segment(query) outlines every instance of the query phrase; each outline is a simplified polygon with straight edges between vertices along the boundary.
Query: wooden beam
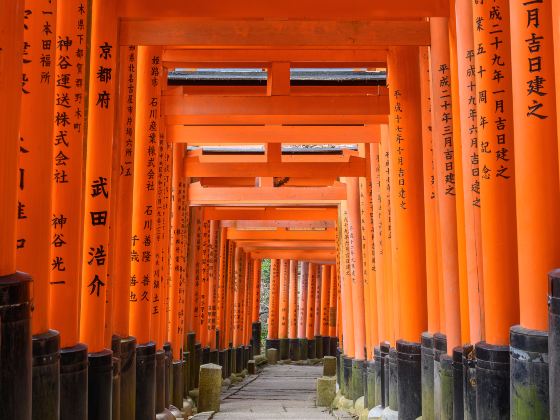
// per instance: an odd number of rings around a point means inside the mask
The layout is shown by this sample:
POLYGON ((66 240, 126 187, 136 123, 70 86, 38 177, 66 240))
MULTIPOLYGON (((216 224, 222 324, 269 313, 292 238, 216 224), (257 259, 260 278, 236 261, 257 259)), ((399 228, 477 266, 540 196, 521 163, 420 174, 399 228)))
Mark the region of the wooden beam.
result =
MULTIPOLYGON (((163 112, 166 117, 166 125, 251 125, 314 124, 321 125, 366 124, 374 125, 388 123, 389 105, 388 96, 272 96, 268 97, 248 96, 244 97, 234 96, 181 96, 173 95, 163 97, 163 112)), ((171 135, 177 137, 176 133, 167 133, 171 135)))
POLYGON ((184 166, 186 177, 196 178, 209 177, 284 177, 307 178, 366 177, 366 167, 364 158, 352 157, 349 162, 332 163, 316 162, 297 163, 291 162, 280 162, 258 163, 251 162, 243 163, 232 163, 228 164, 220 163, 201 163, 196 159, 186 158, 184 166))
POLYGON ((293 259, 301 261, 313 261, 329 263, 334 263, 336 260, 336 251, 324 250, 287 250, 285 249, 281 250, 277 249, 273 250, 257 250, 251 251, 251 255, 255 258, 287 259, 293 259))
POLYGON ((277 240, 268 241, 266 240, 235 240, 236 244, 245 248, 258 249, 284 249, 317 250, 336 250, 336 245, 334 240, 329 241, 313 240, 291 240, 293 241, 277 240))
POLYGON ((188 46, 192 48, 224 47, 235 48, 245 47, 250 48, 274 47, 279 48, 301 47, 322 48, 338 48, 383 47, 409 45, 416 46, 425 46, 430 44, 430 32, 429 23, 425 20, 403 21, 378 20, 376 21, 366 20, 233 20, 174 18, 160 20, 150 18, 142 20, 120 20, 120 45, 174 46, 188 46))
POLYGON ((329 220, 303 221, 301 220, 225 220, 221 221, 221 227, 229 227, 238 229, 267 228, 273 229, 274 228, 303 229, 331 229, 335 227, 335 220, 329 220))
MULTIPOLYGON (((362 95, 386 95, 387 88, 383 86, 291 86, 290 92, 292 96, 304 95, 309 96, 339 96, 362 95)), ((182 87, 184 95, 199 95, 254 96, 266 96, 266 86, 230 86, 208 85, 188 85, 182 87)))
POLYGON ((376 143, 380 142, 380 126, 369 125, 339 126, 229 126, 203 125, 176 125, 167 127, 167 141, 196 145, 251 144, 251 143, 262 144, 263 142, 272 143, 317 144, 341 144, 376 143))
MULTIPOLYGON (((249 178, 245 177, 239 178, 229 176, 217 178, 210 177, 198 178, 197 181, 199 181, 203 187, 273 187, 274 178, 261 177, 257 178, 249 178)), ((293 187, 322 187, 331 186, 338 182, 338 178, 334 176, 330 178, 289 178, 283 185, 284 187, 288 186, 293 187)))
POLYGON ((242 230, 234 228, 227 228, 227 239, 236 240, 278 241, 331 241, 335 240, 336 234, 334 229, 319 230, 313 231, 302 231, 282 229, 268 230, 242 230))
POLYGON ((188 188, 188 196, 190 205, 212 205, 221 204, 225 205, 240 204, 258 204, 263 205, 292 204, 296 205, 325 204, 337 204, 342 200, 346 200, 346 185, 339 183, 333 186, 325 187, 261 187, 257 188, 249 187, 225 187, 227 188, 213 187, 204 188, 198 183, 191 183, 188 188))
POLYGON ((175 67, 190 68, 210 68, 214 67, 233 68, 242 68, 246 67, 267 68, 274 62, 292 62, 294 67, 303 68, 326 67, 363 67, 372 68, 385 67, 387 60, 387 48, 380 47, 373 49, 305 49, 300 48, 286 49, 203 49, 165 48, 163 55, 163 63, 169 68, 175 67))
POLYGON ((167 0, 163 1, 143 0, 120 0, 118 4, 118 13, 121 18, 175 18, 179 16, 188 16, 194 18, 205 18, 212 16, 218 19, 238 19, 242 18, 253 19, 348 19, 352 20, 361 19, 386 19, 390 17, 401 19, 414 19, 433 16, 449 16, 449 2, 444 0, 347 0, 343 3, 338 0, 286 0, 278 1, 244 0, 231 1, 219 0, 212 1, 204 0, 167 0))
POLYGON ((209 206, 204 208, 204 218, 207 220, 232 220, 255 221, 283 221, 287 220, 291 221, 295 220, 300 221, 336 221, 338 218, 338 211, 336 207, 331 207, 323 208, 319 207, 315 208, 284 208, 262 207, 258 208, 252 207, 237 207, 231 208, 209 206))

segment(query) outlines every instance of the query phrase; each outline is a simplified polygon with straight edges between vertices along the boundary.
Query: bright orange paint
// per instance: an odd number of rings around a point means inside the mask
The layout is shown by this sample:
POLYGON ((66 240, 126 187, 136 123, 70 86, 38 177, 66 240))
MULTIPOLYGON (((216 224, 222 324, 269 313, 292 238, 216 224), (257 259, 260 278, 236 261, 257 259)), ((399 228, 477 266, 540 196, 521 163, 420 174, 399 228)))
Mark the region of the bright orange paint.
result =
POLYGON ((289 298, 288 331, 288 338, 294 339, 298 337, 298 261, 294 260, 290 260, 289 265, 289 298))
POLYGON ((288 338, 289 309, 289 291, 290 261, 286 259, 280 260, 279 283, 279 329, 278 334, 280 339, 288 338))
POLYGON ((270 276, 270 288, 269 303, 268 326, 268 339, 278 339, 279 325, 279 294, 280 272, 280 260, 276 259, 271 259, 270 276))

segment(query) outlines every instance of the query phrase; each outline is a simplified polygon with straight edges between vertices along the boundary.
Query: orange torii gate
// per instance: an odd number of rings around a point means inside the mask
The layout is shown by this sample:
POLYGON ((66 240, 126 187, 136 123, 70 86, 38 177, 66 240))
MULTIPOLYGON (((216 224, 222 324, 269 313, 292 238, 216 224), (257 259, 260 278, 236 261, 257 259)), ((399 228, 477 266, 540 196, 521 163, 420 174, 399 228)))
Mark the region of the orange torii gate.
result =
POLYGON ((0 185, 0 405, 6 418, 151 419, 182 410, 184 398, 198 387, 201 364, 220 364, 223 378, 242 373, 261 348, 261 270, 271 261, 267 349, 278 348, 281 358, 314 359, 328 354, 338 356, 340 390, 345 399, 398 412, 399 418, 492 418, 559 417, 560 409, 555 393, 560 385, 560 339, 558 273, 547 274, 560 264, 555 238, 559 195, 558 142, 559 6, 547 1, 473 3, 467 0, 377 1, 374 8, 367 0, 258 2, 241 0, 232 5, 170 0, 22 1, 4 1, 0 18, 0 185), (257 69, 267 79, 241 86, 199 81, 187 84, 168 75, 188 69, 257 69), (380 68, 389 82, 298 80, 293 76, 300 67, 326 73, 350 67, 359 75, 380 68))

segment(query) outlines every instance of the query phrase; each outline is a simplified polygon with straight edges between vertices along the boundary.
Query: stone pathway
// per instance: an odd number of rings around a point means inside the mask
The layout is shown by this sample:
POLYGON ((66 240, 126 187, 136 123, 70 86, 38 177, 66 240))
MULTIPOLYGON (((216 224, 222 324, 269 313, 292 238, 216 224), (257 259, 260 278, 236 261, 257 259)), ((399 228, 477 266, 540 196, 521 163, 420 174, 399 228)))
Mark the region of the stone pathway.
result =
POLYGON ((223 393, 220 412, 215 414, 212 419, 240 420, 245 419, 282 419, 287 418, 300 420, 339 419, 353 419, 347 414, 332 413, 329 409, 316 407, 315 403, 316 395, 316 378, 322 375, 322 366, 280 365, 268 365, 255 376, 248 376, 243 382, 232 387, 223 393))

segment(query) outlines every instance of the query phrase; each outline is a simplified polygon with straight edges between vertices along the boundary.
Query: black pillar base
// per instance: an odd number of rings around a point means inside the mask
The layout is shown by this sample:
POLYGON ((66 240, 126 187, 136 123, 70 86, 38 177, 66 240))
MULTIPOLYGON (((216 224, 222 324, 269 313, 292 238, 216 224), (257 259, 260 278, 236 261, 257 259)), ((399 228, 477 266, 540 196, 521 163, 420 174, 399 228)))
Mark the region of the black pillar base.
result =
POLYGON ((389 406, 390 402, 389 396, 390 390, 390 379, 389 362, 389 358, 390 344, 387 342, 382 342, 380 346, 381 356, 382 362, 381 366, 382 370, 382 375, 381 379, 382 387, 382 407, 384 408, 389 406))
POLYGON ((182 408, 183 404, 184 392, 183 373, 183 369, 184 361, 173 361, 172 366, 172 397, 171 401, 172 405, 178 408, 182 408))
POLYGON ((351 367, 352 371, 351 384, 351 399, 355 402, 360 397, 364 396, 364 375, 363 375, 365 360, 351 359, 351 367))
POLYGON ((299 342, 300 360, 307 360, 308 358, 308 343, 306 338, 301 338, 300 337, 299 342))
POLYGON ((234 349, 230 347, 227 351, 228 351, 228 372, 227 377, 231 376, 236 370, 236 360, 235 349, 234 349))
POLYGON ((329 339, 330 352, 329 352, 331 356, 335 356, 337 354, 338 344, 338 337, 332 337, 332 335, 329 339))
POLYGON ((226 350, 222 350, 218 352, 219 362, 218 364, 222 367, 222 378, 224 379, 228 377, 228 362, 229 360, 228 355, 228 351, 226 350))
POLYGON ((156 391, 155 408, 157 414, 163 411, 165 407, 165 362, 166 356, 164 350, 156 350, 156 391))
POLYGON ((389 359, 389 407, 394 411, 399 411, 398 378, 398 373, 397 356, 397 352, 395 348, 391 348, 389 352, 388 361, 389 359))
POLYGON ((61 349, 60 356, 60 420, 87 420, 88 386, 88 354, 86 345, 80 343, 75 346, 61 349))
POLYGON ((219 364, 219 354, 218 350, 210 350, 209 359, 209 363, 215 364, 219 364))
POLYGON ((173 375, 172 371, 173 355, 171 343, 165 343, 163 347, 165 352, 165 407, 169 407, 171 404, 171 399, 172 387, 173 375))
POLYGON ((489 344, 485 342, 480 342, 475 345, 476 359, 477 394, 476 398, 477 412, 478 419, 506 420, 510 418, 510 412, 509 399, 510 395, 509 372, 509 356, 510 350, 509 346, 498 346, 489 344))
POLYGON ((31 277, 24 273, 18 272, 7 276, 0 276, 0 384, 9 384, 9 386, 3 386, 0 395, 0 409, 5 419, 31 419, 32 401, 32 343, 30 319, 30 297, 31 277))
POLYGON ((279 360, 288 360, 289 358, 289 339, 287 338, 280 338, 279 343, 279 360))
POLYGON ((203 351, 200 343, 195 343, 194 358, 194 369, 193 373, 194 377, 194 389, 197 389, 199 385, 199 373, 203 355, 203 351))
POLYGON ((477 387, 476 382, 476 360, 474 346, 469 344, 464 346, 462 355, 463 359, 462 361, 463 365, 463 390, 464 420, 476 420, 476 391, 477 387))
POLYGON ((244 350, 243 346, 240 346, 233 349, 235 354, 235 373, 238 374, 242 373, 242 372, 244 368, 244 361, 243 363, 244 355, 244 350))
MULTIPOLYGON (((560 270, 555 270, 549 273, 549 340, 548 344, 549 358, 549 395, 554 395, 560 387, 560 270)), ((550 398, 550 418, 555 419, 560 418, 560 398, 550 398)))
POLYGON ((527 329, 520 326, 513 326, 510 331, 510 387, 511 419, 536 418, 549 418, 549 395, 548 332, 527 329))
POLYGON ((273 348, 279 350, 280 348, 280 340, 278 339, 266 339, 265 347, 266 349, 267 350, 271 348, 273 348))
POLYGON ((422 398, 422 419, 430 420, 434 420, 434 352, 433 345, 434 347, 433 335, 427 331, 421 334, 421 376, 422 398))
POLYGON ((138 345, 136 352, 136 415, 135 420, 153 420, 156 412, 156 352, 155 343, 151 342, 146 344, 138 345))
POLYGON ((88 358, 89 362, 88 383, 88 420, 103 420, 110 419, 112 414, 112 395, 113 373, 113 354, 111 350, 106 349, 102 351, 94 353, 89 353, 88 358))
POLYGON ((244 354, 243 365, 245 370, 248 369, 248 363, 252 358, 252 346, 245 346, 244 349, 244 354))
POLYGON ((120 410, 121 388, 121 359, 118 357, 113 357, 113 367, 112 372, 113 378, 112 387, 112 420, 120 420, 120 410))
POLYGON ((206 364, 210 363, 210 347, 205 347, 203 348, 202 349, 202 357, 201 364, 206 364))
POLYGON ((120 366, 121 370, 120 397, 120 417, 122 420, 129 419, 133 419, 135 416, 136 394, 136 340, 134 336, 121 339, 120 344, 120 356, 121 362, 120 366))
POLYGON ((375 360, 371 360, 367 362, 366 374, 367 392, 367 403, 366 407, 369 411, 376 406, 376 377, 375 364, 375 360))
POLYGON ((260 355, 261 353, 261 342, 262 326, 261 322, 253 322, 252 325, 252 342, 254 353, 254 355, 260 355))
POLYGON ((183 380, 184 390, 183 392, 184 396, 188 396, 191 389, 190 387, 191 375, 191 353, 187 351, 186 351, 184 352, 183 353, 183 363, 184 361, 183 370, 183 380))
POLYGON ((323 340, 321 336, 315 336, 315 344, 316 348, 315 357, 317 359, 322 359, 324 356, 323 344, 323 340))
POLYGON ((195 373, 196 369, 195 362, 195 357, 196 335, 193 331, 186 334, 186 350, 189 354, 189 358, 188 362, 189 362, 187 370, 189 375, 188 376, 188 381, 186 384, 186 390, 185 395, 188 395, 188 391, 192 390, 196 388, 195 383, 195 373))
POLYGON ((308 339, 307 344, 307 353, 308 359, 316 359, 316 344, 315 339, 308 339))
POLYGON ((342 374, 343 378, 342 377, 343 383, 343 395, 348 399, 352 399, 352 358, 347 356, 343 356, 343 370, 342 374))
POLYGON ((374 357, 375 363, 374 367, 375 371, 375 387, 374 402, 374 406, 384 406, 383 376, 384 372, 383 362, 384 362, 381 354, 381 350, 379 346, 375 346, 374 349, 374 357))
POLYGON ((398 387, 398 396, 399 418, 406 420, 415 420, 422 415, 422 392, 421 375, 422 371, 421 366, 421 345, 418 343, 409 342, 402 340, 396 341, 397 361, 398 387))
POLYGON ((440 371, 439 376, 441 391, 441 401, 440 420, 453 420, 453 411, 454 409, 453 404, 454 398, 453 363, 453 359, 446 354, 440 356, 440 371))
POLYGON ((463 346, 453 348, 453 420, 464 420, 464 402, 463 385, 464 381, 463 374, 463 346))
MULTIPOLYGON (((443 409, 442 404, 441 372, 441 357, 447 354, 447 340, 445 335, 440 333, 435 333, 433 337, 434 343, 434 368, 433 372, 434 378, 434 412, 437 417, 437 413, 441 413, 443 409)), ((439 418, 443 420, 443 416, 439 418)))
POLYGON ((334 353, 331 353, 330 342, 330 337, 328 336, 322 336, 322 343, 323 357, 326 356, 334 356, 334 353))
POLYGON ((295 338, 297 339, 289 339, 289 359, 293 361, 300 361, 301 359, 300 343, 299 339, 295 338))
POLYGON ((32 339, 32 416, 33 420, 58 420, 59 416, 60 394, 60 389, 59 385, 60 377, 60 336, 58 331, 50 330, 42 334, 34 335, 32 339))

